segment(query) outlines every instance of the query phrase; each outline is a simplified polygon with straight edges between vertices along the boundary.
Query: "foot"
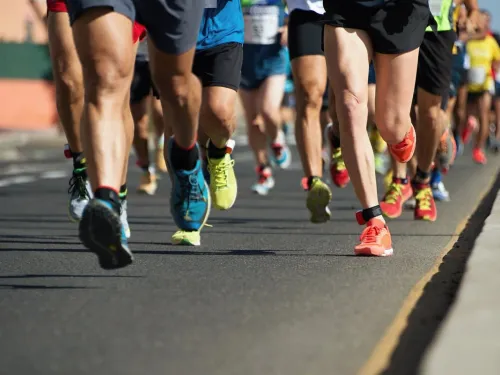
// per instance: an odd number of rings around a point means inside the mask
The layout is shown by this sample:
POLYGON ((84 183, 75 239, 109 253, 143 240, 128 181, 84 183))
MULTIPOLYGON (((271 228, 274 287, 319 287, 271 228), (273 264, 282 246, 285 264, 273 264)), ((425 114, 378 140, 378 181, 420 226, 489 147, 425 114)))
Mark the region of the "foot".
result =
POLYGON ((292 157, 291 152, 285 141, 284 133, 280 131, 278 138, 273 142, 271 146, 273 158, 272 159, 272 163, 282 169, 287 169, 291 165, 292 157))
POLYGON ((330 172, 332 181, 337 187, 342 188, 346 187, 349 182, 350 182, 350 178, 342 156, 342 152, 340 147, 338 148, 332 149, 332 153, 330 163, 330 172))
POLYGON ((478 164, 484 165, 487 163, 487 159, 485 154, 483 150, 479 148, 474 148, 472 152, 472 157, 474 162, 478 164))
POLYGON ((148 171, 143 172, 142 177, 141 175, 140 183, 137 189, 137 193, 149 195, 151 196, 155 194, 158 186, 157 185, 157 181, 156 174, 152 171, 148 170, 148 171))
POLYGON ((363 256, 389 256, 393 254, 392 241, 390 233, 386 223, 379 219, 373 218, 367 222, 365 227, 360 236, 360 243, 355 246, 355 254, 363 256))
POLYGON ((97 199, 92 199, 85 208, 79 226, 79 236, 84 246, 97 255, 101 267, 108 270, 122 268, 132 263, 133 257, 128 245, 127 240, 121 220, 120 216, 108 201, 97 199))
POLYGON ((127 239, 131 238, 131 232, 130 227, 128 221, 128 211, 127 213, 128 207, 127 199, 125 199, 121 201, 121 203, 120 220, 122 224, 123 230, 127 239))
POLYGON ((210 152, 207 152, 208 159, 207 162, 207 167, 210 177, 210 192, 213 206, 218 209, 223 210, 229 209, 234 205, 237 195, 237 182, 234 170, 234 161, 231 156, 232 151, 234 147, 234 141, 230 140, 226 148, 226 153, 223 158, 210 158, 210 152))
POLYGON ((380 207, 384 216, 393 219, 401 216, 403 209, 405 203, 412 197, 413 193, 410 182, 403 183, 403 180, 398 178, 394 178, 387 191, 384 197, 380 203, 380 207))
POLYGON ((81 220, 84 209, 87 204, 92 197, 92 192, 90 184, 88 180, 86 172, 86 167, 81 169, 75 169, 71 178, 69 181, 69 187, 68 192, 69 196, 68 213, 70 220, 74 222, 77 222, 81 220))
POLYGON ((330 189, 326 183, 322 181, 319 177, 313 178, 308 190, 306 205, 311 214, 310 221, 313 223, 323 223, 328 221, 331 217, 331 212, 328 206, 332 198, 332 193, 330 189))
POLYGON ((198 231, 185 231, 179 230, 173 234, 171 238, 172 243, 173 245, 196 246, 200 246, 200 232, 198 231))
POLYGON ((251 190, 255 193, 259 195, 267 195, 272 188, 274 187, 275 183, 272 173, 271 168, 266 166, 267 167, 259 166, 256 170, 258 177, 258 182, 251 186, 251 190))
POLYGON ((413 186, 415 200, 415 204, 414 215, 415 220, 435 221, 437 218, 437 210, 431 187, 428 183, 414 183, 413 186))

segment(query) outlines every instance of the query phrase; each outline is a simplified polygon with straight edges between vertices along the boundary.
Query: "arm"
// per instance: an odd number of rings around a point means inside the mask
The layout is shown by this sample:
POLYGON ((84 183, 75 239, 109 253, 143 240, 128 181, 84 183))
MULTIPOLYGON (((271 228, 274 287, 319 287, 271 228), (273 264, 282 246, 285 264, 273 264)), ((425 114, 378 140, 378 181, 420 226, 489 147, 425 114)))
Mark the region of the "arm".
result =
POLYGON ((479 23, 479 19, 480 13, 479 9, 478 2, 477 0, 464 0, 463 2, 467 10, 468 14, 468 18, 471 23, 476 28, 479 23))
POLYGON ((47 13, 45 7, 43 6, 39 0, 29 0, 29 2, 36 15, 40 22, 41 21, 46 27, 47 13))

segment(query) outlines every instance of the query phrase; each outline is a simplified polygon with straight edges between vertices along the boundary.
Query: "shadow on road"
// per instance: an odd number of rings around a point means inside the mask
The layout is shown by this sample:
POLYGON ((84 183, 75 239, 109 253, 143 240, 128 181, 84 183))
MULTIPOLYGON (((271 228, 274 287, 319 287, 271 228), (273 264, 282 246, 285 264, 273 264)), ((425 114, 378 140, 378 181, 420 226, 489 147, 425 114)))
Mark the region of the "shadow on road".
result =
POLYGON ((398 344, 391 358, 388 368, 381 374, 388 375, 406 375, 419 374, 422 359, 437 333, 440 326, 454 302, 466 268, 467 261, 471 253, 478 235, 481 233, 484 223, 490 212, 500 187, 500 173, 494 184, 470 218, 466 226, 453 247, 443 259, 438 271, 426 286, 421 297, 409 317, 407 326, 401 336, 398 344))

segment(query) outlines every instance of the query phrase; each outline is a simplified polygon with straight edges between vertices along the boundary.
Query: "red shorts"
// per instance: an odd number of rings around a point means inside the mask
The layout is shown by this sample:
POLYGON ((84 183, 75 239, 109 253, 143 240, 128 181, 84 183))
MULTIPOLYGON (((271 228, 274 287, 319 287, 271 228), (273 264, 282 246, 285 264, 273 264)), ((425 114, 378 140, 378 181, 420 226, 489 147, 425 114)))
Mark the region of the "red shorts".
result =
MULTIPOLYGON (((65 0, 47 0, 47 10, 51 12, 68 12, 66 2, 65 0)), ((136 22, 133 23, 132 39, 135 44, 138 41, 143 40, 146 36, 146 30, 144 26, 136 22)))
POLYGON ((47 0, 47 10, 51 12, 68 12, 65 0, 47 0))

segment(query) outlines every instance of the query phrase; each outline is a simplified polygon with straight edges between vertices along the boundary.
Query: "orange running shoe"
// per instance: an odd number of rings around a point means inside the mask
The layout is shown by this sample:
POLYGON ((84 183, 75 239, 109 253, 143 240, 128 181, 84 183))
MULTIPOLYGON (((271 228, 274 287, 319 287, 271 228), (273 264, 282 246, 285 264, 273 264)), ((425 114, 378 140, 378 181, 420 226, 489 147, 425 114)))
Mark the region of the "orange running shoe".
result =
POLYGON ((398 162, 403 163, 407 163, 412 157, 415 151, 416 143, 416 133, 413 125, 410 125, 410 128, 404 138, 399 144, 389 145, 389 149, 392 155, 398 162))
POLYGON ((330 171, 332 182, 338 187, 342 188, 346 187, 349 182, 350 182, 350 178, 342 156, 341 147, 332 149, 332 153, 330 163, 330 171))
POLYGON ((483 150, 479 148, 474 148, 472 152, 472 157, 475 163, 484 165, 487 163, 487 159, 483 150))
POLYGON ((355 246, 355 254, 365 256, 389 256, 393 254, 392 242, 389 230, 386 224, 379 219, 373 218, 366 223, 366 226, 360 236, 360 243, 355 246))
POLYGON ((394 178, 388 189, 383 199, 380 203, 380 207, 384 216, 393 219, 399 217, 402 213, 404 204, 413 196, 413 192, 410 182, 403 183, 403 180, 399 178, 394 178))
POLYGON ((417 220, 435 221, 437 218, 437 210, 435 202, 430 185, 428 184, 414 184, 413 188, 414 190, 415 199, 416 203, 414 211, 414 219, 417 220))

